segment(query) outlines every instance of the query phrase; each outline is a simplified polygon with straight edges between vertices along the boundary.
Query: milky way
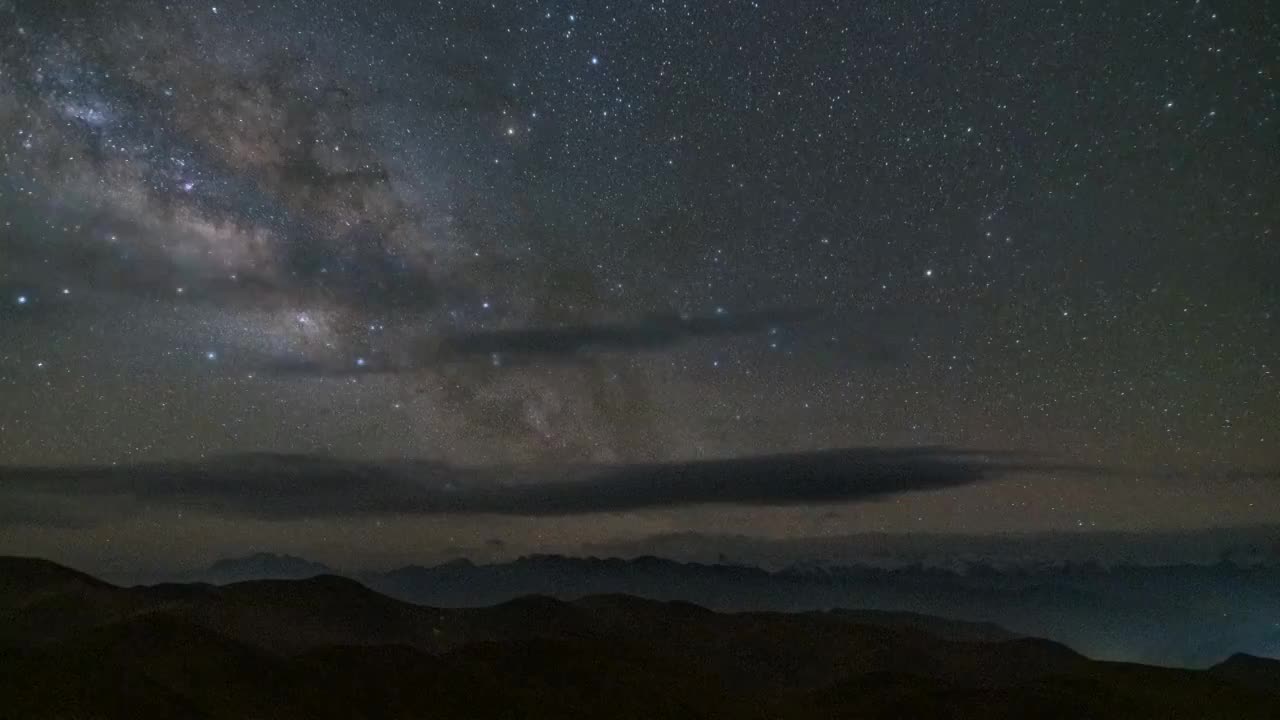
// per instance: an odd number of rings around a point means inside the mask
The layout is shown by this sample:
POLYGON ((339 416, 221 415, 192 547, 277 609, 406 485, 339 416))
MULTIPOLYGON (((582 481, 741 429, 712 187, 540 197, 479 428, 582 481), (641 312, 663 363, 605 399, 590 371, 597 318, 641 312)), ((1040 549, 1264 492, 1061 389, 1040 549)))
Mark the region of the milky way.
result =
POLYGON ((362 459, 417 458, 468 466, 656 463, 862 447, 1015 451, 1107 471, 1087 479, 1024 477, 834 510, 678 510, 641 520, 585 519, 558 539, 608 539, 614 533, 693 528, 780 534, 874 529, 1127 528, 1229 524, 1273 519, 1278 490, 1265 474, 1280 462, 1280 241, 1280 109, 1274 56, 1280 30, 1258 2, 1136 6, 937 3, 897 7, 840 3, 376 3, 77 3, 0 1, 0 458, 10 465, 111 465, 273 452, 362 459))

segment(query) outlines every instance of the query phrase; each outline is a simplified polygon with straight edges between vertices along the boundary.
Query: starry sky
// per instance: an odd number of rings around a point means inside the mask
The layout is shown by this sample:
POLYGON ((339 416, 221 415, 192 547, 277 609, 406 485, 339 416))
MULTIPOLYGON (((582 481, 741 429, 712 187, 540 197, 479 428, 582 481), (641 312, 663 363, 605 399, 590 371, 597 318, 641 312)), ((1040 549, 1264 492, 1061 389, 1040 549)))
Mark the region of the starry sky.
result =
MULTIPOLYGON (((787 454, 803 463, 853 448, 913 471, 937 458, 1012 457, 951 481, 824 495, 765 492, 678 493, 650 502, 583 502, 561 518, 547 498, 435 505, 416 496, 343 513, 339 499, 312 513, 244 512, 244 501, 190 507, 137 490, 129 513, 71 523, 11 514, 5 525, 19 549, 138 554, 156 534, 186 533, 187 556, 250 545, 309 549, 334 558, 355 543, 390 556, 468 547, 567 548, 670 531, 791 537, 863 532, 1198 528, 1276 521, 1280 456, 1280 19, 1259 2, 717 2, 120 2, 0 1, 0 460, 6 466, 103 468, 213 462, 418 462, 498 479, 506 468, 539 468, 528 484, 595 468, 656 468, 787 454)), ((73 474, 37 487, 45 500, 94 505, 73 474)))

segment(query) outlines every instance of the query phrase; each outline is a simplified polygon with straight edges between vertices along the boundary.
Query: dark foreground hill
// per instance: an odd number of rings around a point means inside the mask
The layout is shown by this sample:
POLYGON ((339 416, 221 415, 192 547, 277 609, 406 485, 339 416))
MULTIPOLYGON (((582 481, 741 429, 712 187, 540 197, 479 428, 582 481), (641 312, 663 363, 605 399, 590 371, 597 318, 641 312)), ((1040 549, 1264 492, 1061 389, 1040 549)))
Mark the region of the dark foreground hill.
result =
POLYGON ((603 594, 568 602, 533 595, 486 608, 442 609, 406 604, 336 576, 212 586, 199 584, 120 588, 42 560, 0 557, 0 717, 25 718, 353 718, 608 718, 1057 717, 1268 718, 1280 714, 1280 690, 1266 684, 1278 663, 1249 657, 1207 672, 1094 662, 1050 641, 1013 637, 994 628, 881 613, 716 613, 694 605, 603 594))

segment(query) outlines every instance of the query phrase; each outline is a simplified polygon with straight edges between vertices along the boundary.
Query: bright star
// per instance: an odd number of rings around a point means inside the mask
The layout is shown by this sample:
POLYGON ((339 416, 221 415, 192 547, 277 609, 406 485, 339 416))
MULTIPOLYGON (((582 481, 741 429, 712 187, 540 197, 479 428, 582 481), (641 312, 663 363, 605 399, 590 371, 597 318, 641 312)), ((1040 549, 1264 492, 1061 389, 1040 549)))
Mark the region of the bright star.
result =
POLYGON ((28 303, 28 297, 25 295, 19 295, 16 299, 17 305, 24 305, 28 303))

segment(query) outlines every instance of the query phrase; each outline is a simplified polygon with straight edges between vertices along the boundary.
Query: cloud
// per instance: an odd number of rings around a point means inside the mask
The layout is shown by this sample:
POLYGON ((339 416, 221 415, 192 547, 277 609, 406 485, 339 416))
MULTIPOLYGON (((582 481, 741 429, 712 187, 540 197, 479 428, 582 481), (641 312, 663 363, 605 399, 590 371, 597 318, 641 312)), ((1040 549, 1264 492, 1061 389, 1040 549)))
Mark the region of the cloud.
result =
POLYGON ((41 498, 76 499, 82 504, 106 502, 118 510, 122 502, 132 503, 134 511, 164 508, 274 520, 357 517, 377 515, 490 514, 532 517, 627 512, 720 503, 760 506, 787 506, 868 500, 910 492, 962 487, 1012 473, 1097 473, 1096 468, 1050 463, 1034 458, 937 447, 899 449, 859 448, 700 461, 622 465, 571 465, 552 470, 521 467, 462 468, 434 462, 353 463, 322 457, 277 455, 232 456, 204 463, 184 463, 110 467, 0 469, 0 497, 30 505, 41 498))
POLYGON ((542 328, 482 331, 446 337, 441 346, 443 354, 456 356, 477 355, 495 355, 552 357, 569 356, 591 351, 633 352, 664 349, 696 338, 728 336, 765 332, 770 328, 795 325, 816 318, 818 313, 811 309, 782 309, 736 314, 723 314, 706 317, 687 317, 676 315, 654 315, 638 322, 542 328))
POLYGON ((651 315, 639 321, 451 333, 440 337, 425 336, 405 344, 407 348, 395 353, 365 355, 356 365, 345 357, 340 365, 303 357, 287 357, 262 360, 256 370, 282 375, 315 376, 353 376, 403 373, 481 358, 487 363, 501 366, 520 365, 535 361, 543 365, 550 363, 570 363, 601 353, 631 353, 663 351, 697 339, 746 335, 803 324, 819 317, 817 311, 808 309, 778 309, 731 315, 727 314, 704 317, 690 317, 675 315, 651 315))
POLYGON ((1088 531, 1045 531, 987 534, 921 532, 903 533, 868 533, 774 538, 732 534, 711 534, 694 531, 664 533, 635 538, 622 538, 586 544, 579 549, 582 554, 604 557, 630 557, 653 555, 683 561, 714 562, 726 559, 734 563, 779 568, 805 563, 833 566, 867 564, 896 566, 919 563, 953 566, 958 562, 981 562, 1003 566, 1035 566, 1042 563, 1095 562, 1111 566, 1123 564, 1168 565, 1183 563, 1216 563, 1227 557, 1245 560, 1269 557, 1280 563, 1280 524, 1180 530, 1088 531))

